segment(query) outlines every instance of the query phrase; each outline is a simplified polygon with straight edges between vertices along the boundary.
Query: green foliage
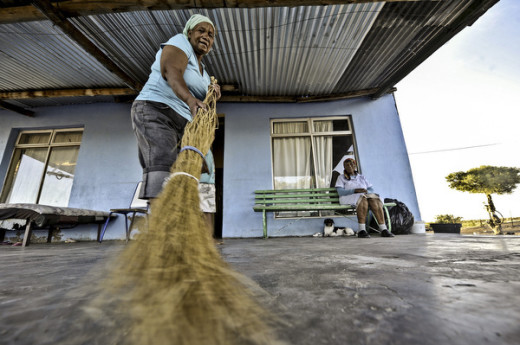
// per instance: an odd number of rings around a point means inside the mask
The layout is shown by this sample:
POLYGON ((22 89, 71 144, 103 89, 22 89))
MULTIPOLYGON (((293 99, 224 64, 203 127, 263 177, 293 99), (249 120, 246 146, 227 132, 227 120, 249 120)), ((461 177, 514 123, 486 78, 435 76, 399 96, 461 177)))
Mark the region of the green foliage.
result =
POLYGON ((489 195, 494 193, 499 194, 508 194, 512 192, 520 182, 520 169, 512 167, 479 166, 481 167, 471 169, 466 172, 460 171, 449 174, 446 178, 450 188, 471 193, 482 193, 489 195))
POLYGON ((447 224, 460 223, 461 223, 462 219, 462 217, 456 217, 450 214, 445 214, 443 215, 437 215, 435 218, 435 223, 447 224))

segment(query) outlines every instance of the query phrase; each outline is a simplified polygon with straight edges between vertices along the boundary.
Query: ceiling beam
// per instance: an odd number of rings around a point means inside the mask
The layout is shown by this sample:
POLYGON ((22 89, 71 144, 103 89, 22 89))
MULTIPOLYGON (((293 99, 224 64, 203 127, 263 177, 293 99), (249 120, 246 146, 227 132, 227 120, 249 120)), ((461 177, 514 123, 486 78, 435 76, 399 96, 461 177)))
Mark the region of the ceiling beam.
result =
POLYGON ((34 117, 34 112, 17 106, 11 104, 4 101, 0 100, 0 107, 26 116, 33 117, 34 117))
MULTIPOLYGON (((354 91, 346 93, 306 97, 296 96, 249 96, 237 95, 238 90, 236 85, 221 85, 222 96, 219 102, 257 102, 264 103, 269 102, 278 103, 282 102, 293 103, 298 103, 315 102, 336 100, 352 98, 364 96, 371 96, 380 90, 378 88, 354 91)), ((38 90, 8 91, 0 92, 0 100, 17 99, 48 98, 67 97, 100 96, 137 96, 137 91, 127 88, 100 88, 98 89, 56 89, 38 90)), ((393 88, 387 92, 393 92, 397 89, 393 88)))
MULTIPOLYGON (((380 90, 377 88, 371 88, 373 89, 358 90, 350 92, 339 94, 334 94, 323 96, 313 96, 309 97, 299 98, 298 102, 302 103, 309 102, 313 102, 328 101, 346 99, 359 97, 366 96, 371 96, 380 90)), ((386 92, 391 93, 396 91, 396 88, 392 88, 386 92)))
POLYGON ((0 92, 0 99, 25 99, 38 98, 61 97, 70 97, 93 96, 114 96, 137 95, 137 91, 129 88, 99 88, 95 89, 89 88, 91 89, 57 89, 35 90, 13 91, 8 91, 0 92))
MULTIPOLYGON (((53 2, 65 18, 101 14, 135 11, 162 10, 174 10, 196 8, 246 8, 311 6, 366 3, 380 2, 376 0, 257 0, 133 0, 113 0, 109 1, 89 0, 62 0, 53 2)), ((25 1, 20 1, 10 7, 4 7, 0 8, 0 24, 30 21, 46 20, 48 18, 25 1)), ((418 1, 420 0, 388 0, 385 2, 403 2, 418 1)), ((439 1, 437 0, 425 0, 428 1, 439 1)))
POLYGON ((36 8, 48 19, 54 24, 62 29, 66 35, 67 35, 101 63, 106 68, 111 72, 118 76, 126 85, 135 90, 140 90, 143 86, 127 74, 121 69, 102 51, 95 45, 79 30, 65 18, 61 11, 51 5, 49 0, 37 0, 32 1, 32 5, 36 8))
MULTIPOLYGON (((305 97, 297 96, 250 96, 228 95, 224 92, 219 102, 242 102, 275 103, 305 103, 327 101, 346 99, 367 96, 371 96, 379 90, 375 88, 373 89, 359 90, 347 93, 305 97)), ((389 92, 393 92, 397 89, 393 88, 387 91, 389 92)))

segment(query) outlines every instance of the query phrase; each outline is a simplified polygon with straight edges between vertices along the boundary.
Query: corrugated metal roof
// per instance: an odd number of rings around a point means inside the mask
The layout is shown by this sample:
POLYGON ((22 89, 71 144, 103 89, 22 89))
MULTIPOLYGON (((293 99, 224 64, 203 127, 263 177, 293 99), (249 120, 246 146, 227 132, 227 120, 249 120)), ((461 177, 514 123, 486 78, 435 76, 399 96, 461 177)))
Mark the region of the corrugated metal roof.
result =
POLYGON ((373 26, 359 50, 354 61, 350 64, 332 93, 339 93, 346 89, 370 89, 378 86, 401 68, 420 51, 446 27, 452 22, 455 13, 459 13, 470 5, 470 2, 459 1, 455 2, 446 1, 444 2, 408 2, 403 4, 391 3, 387 4, 381 12, 377 24, 373 26))
POLYGON ((358 5, 281 8, 263 8, 237 11, 230 9, 213 10, 211 14, 220 25, 214 51, 206 59, 208 67, 211 71, 219 72, 218 77, 225 83, 238 84, 242 94, 264 96, 300 96, 322 94, 329 92, 336 85, 337 80, 353 57, 383 5, 379 3, 358 5))
POLYGON ((280 8, 230 9, 135 12, 84 17, 72 21, 79 28, 110 56, 128 73, 144 83, 149 73, 149 69, 160 43, 166 41, 172 36, 182 31, 184 24, 194 12, 201 13, 211 18, 217 27, 217 34, 213 49, 204 59, 209 71, 218 78, 221 83, 238 85, 242 94, 262 96, 296 96, 322 94, 334 87, 370 28, 383 4, 375 4, 280 8))
MULTIPOLYGON (((183 30, 184 24, 193 13, 200 13, 212 18, 217 28, 217 34, 212 52, 203 60, 211 74, 222 84, 237 85, 239 95, 262 97, 306 97, 348 94, 370 89, 387 89, 396 83, 455 34, 490 8, 497 0, 378 2, 355 4, 320 6, 236 8, 144 11, 100 14, 72 18, 68 20, 135 81, 144 84, 159 45, 183 30)), ((50 21, 39 21, 0 25, 0 92, 29 90, 125 87, 124 83, 50 21)), ((35 100, 18 99, 15 103, 25 106, 56 104, 56 100, 35 100)), ((74 97, 74 101, 81 102, 82 97, 74 97)), ((91 102, 92 98, 86 97, 85 102, 91 102)))
POLYGON ((88 54, 58 28, 52 25, 51 21, 32 22, 0 25, 0 90, 5 91, 31 89, 85 88, 96 87, 113 87, 122 85, 120 79, 113 75, 101 64, 95 58, 88 54))

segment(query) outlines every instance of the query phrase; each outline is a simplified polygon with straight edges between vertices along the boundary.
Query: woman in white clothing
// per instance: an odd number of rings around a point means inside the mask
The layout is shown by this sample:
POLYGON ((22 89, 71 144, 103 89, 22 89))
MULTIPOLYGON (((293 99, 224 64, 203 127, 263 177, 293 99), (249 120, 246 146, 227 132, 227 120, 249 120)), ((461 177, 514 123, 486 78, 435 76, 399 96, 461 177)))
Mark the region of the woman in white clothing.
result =
POLYGON ((340 197, 340 204, 356 206, 357 215, 359 227, 357 234, 358 238, 369 238, 370 236, 366 229, 366 218, 369 210, 372 211, 377 221, 382 237, 395 237, 387 228, 384 220, 383 203, 379 195, 374 193, 372 184, 362 175, 357 172, 357 165, 354 159, 349 158, 344 161, 344 173, 338 177, 335 186, 340 197))

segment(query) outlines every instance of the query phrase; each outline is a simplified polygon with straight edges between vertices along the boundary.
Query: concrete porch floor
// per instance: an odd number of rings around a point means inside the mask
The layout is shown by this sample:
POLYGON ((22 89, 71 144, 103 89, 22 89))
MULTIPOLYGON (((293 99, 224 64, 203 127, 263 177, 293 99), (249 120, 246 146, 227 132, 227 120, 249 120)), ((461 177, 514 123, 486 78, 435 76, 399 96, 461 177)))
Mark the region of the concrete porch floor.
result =
MULTIPOLYGON (((261 302, 288 323, 279 325, 280 338, 294 345, 328 344, 519 344, 520 337, 520 238, 516 236, 463 236, 446 234, 399 235, 391 239, 374 236, 370 239, 344 238, 313 238, 227 239, 219 246, 224 259, 237 270, 253 280, 261 302)), ((0 294, 0 343, 21 345, 32 344, 100 344, 125 343, 112 341, 115 334, 125 332, 110 323, 83 323, 81 307, 95 294, 95 286, 104 265, 125 247, 124 242, 112 241, 100 244, 93 242, 34 244, 26 248, 0 246, 1 273, 0 294)), ((124 335, 118 334, 118 339, 124 339, 124 335)))

